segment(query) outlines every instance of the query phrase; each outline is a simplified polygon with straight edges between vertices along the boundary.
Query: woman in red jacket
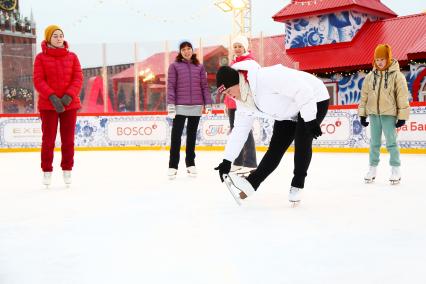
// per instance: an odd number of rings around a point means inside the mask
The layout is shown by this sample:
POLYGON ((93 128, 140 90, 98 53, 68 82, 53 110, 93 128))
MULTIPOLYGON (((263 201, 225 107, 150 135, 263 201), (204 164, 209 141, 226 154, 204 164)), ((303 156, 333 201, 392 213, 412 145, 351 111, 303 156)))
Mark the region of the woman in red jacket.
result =
POLYGON ((41 166, 43 173, 43 184, 49 186, 51 183, 53 157, 58 124, 60 125, 61 147, 62 158, 61 165, 64 181, 66 185, 71 185, 71 172, 74 161, 74 139, 77 111, 81 106, 79 95, 82 86, 83 78, 81 67, 77 56, 68 50, 68 45, 64 38, 63 30, 58 26, 54 25, 50 25, 45 30, 45 40, 41 43, 42 51, 35 58, 33 78, 35 87, 39 94, 38 101, 38 107, 42 124, 42 133, 41 166))

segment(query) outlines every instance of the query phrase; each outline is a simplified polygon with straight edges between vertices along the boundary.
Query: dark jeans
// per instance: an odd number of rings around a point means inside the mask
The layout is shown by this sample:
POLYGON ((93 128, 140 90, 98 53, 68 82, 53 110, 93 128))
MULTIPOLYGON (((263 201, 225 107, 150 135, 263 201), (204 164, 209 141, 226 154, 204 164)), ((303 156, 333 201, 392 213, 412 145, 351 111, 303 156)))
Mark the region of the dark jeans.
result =
MULTIPOLYGON (((306 129, 304 121, 299 114, 297 122, 293 121, 275 121, 272 135, 269 147, 256 170, 248 176, 247 180, 248 180, 256 190, 260 185, 276 168, 279 164, 284 154, 293 141, 295 141, 294 166, 294 176, 290 185, 299 188, 304 188, 304 183, 311 160, 312 156, 312 147, 313 135, 306 129)), ((319 124, 322 122, 328 110, 329 100, 328 100, 317 103, 317 114, 316 118, 319 124)))
MULTIPOLYGON (((249 134, 249 135, 239 155, 233 164, 237 166, 249 167, 250 168, 256 168, 257 166, 256 153, 255 143, 252 130, 249 134)), ((229 119, 231 130, 233 129, 236 109, 228 109, 229 119)))
POLYGON ((180 156, 181 138, 186 119, 188 119, 187 128, 186 135, 187 133, 186 146, 186 156, 185 161, 187 167, 195 166, 195 147, 197 130, 200 119, 200 116, 189 116, 177 115, 174 119, 171 134, 171 144, 170 151, 169 168, 173 168, 178 169, 179 159, 180 161, 180 156))

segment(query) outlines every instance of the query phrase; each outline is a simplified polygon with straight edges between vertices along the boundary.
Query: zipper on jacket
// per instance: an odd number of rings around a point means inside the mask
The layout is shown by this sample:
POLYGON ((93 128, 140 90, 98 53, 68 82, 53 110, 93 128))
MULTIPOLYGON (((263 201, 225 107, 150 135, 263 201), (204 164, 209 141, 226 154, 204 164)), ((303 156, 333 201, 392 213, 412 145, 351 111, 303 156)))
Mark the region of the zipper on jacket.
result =
POLYGON ((191 65, 190 67, 191 63, 187 63, 188 65, 189 76, 190 88, 190 102, 191 106, 193 104, 192 87, 192 82, 191 65))
POLYGON ((379 106, 380 98, 381 85, 383 77, 382 75, 382 71, 380 71, 379 75, 380 73, 380 76, 379 87, 377 99, 377 110, 379 116, 380 114, 380 110, 379 106))

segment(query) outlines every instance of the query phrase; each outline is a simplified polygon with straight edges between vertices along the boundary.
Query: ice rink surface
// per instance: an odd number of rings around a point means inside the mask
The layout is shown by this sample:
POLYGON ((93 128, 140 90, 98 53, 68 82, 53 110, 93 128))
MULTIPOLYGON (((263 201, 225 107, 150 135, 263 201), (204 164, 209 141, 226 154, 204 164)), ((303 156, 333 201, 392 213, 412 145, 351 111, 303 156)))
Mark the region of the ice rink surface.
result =
POLYGON ((177 179, 171 182, 167 178, 168 153, 164 151, 120 151, 116 152, 77 152, 73 174, 73 185, 68 190, 63 184, 59 163, 60 153, 55 152, 55 168, 52 187, 47 190, 41 185, 41 171, 39 167, 39 153, 0 153, 0 284, 80 284, 107 283, 240 284, 274 284, 325 283, 330 284, 425 283, 426 251, 426 155, 402 155, 402 183, 392 187, 388 181, 390 174, 388 155, 383 154, 375 184, 364 184, 363 177, 368 168, 368 154, 340 154, 314 153, 301 205, 292 209, 287 200, 293 166, 292 153, 286 155, 278 168, 253 196, 239 208, 213 169, 222 159, 222 152, 198 152, 196 161, 199 173, 197 178, 186 177, 183 151, 177 179))

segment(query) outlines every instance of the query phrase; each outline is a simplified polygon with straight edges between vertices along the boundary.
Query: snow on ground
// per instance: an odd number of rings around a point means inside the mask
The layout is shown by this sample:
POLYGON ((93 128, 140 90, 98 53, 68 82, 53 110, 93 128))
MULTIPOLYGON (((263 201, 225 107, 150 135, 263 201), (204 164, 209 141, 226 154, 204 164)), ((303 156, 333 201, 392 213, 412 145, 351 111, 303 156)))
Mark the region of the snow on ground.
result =
POLYGON ((181 283, 190 284, 287 283, 291 284, 306 283, 358 283, 425 283, 423 270, 426 265, 426 226, 425 155, 402 155, 403 182, 397 186, 389 185, 388 155, 383 155, 377 179, 374 184, 363 184, 363 177, 368 167, 368 154, 340 154, 314 153, 302 203, 299 208, 291 208, 287 200, 293 166, 291 153, 285 156, 279 168, 243 206, 238 207, 213 169, 222 159, 221 152, 199 152, 196 161, 199 172, 198 178, 187 178, 182 161, 177 180, 170 181, 166 178, 168 153, 164 151, 121 151, 117 152, 77 152, 72 187, 67 190, 63 184, 59 164, 60 153, 56 153, 53 186, 47 190, 41 186, 41 173, 39 167, 39 153, 0 153, 0 284, 125 283, 181 283))

